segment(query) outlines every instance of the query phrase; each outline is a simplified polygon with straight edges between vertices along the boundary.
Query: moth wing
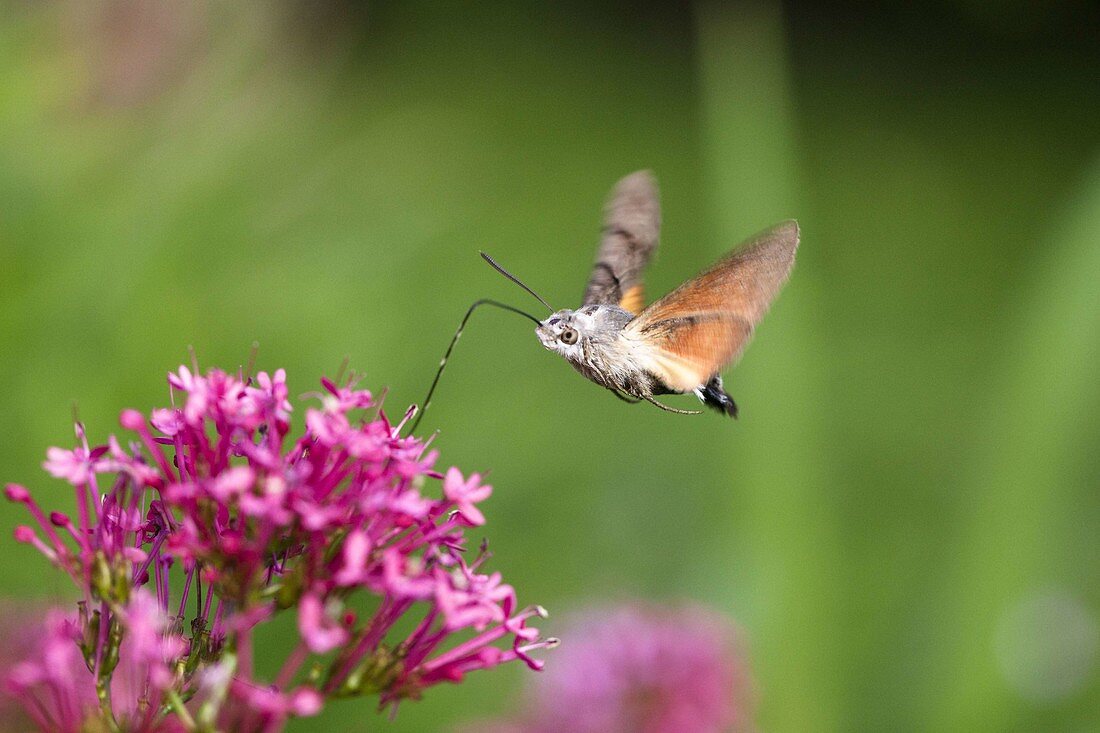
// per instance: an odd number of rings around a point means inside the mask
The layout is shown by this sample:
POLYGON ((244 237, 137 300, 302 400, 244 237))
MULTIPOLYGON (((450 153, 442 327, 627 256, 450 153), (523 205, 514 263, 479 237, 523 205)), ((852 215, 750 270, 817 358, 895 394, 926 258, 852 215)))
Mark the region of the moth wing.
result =
POLYGON ((623 178, 614 186, 605 205, 602 239, 583 299, 583 305, 598 304, 615 304, 633 313, 639 313, 644 307, 643 271, 658 247, 660 220, 659 194, 656 180, 650 171, 638 171, 623 178))
POLYGON ((646 308, 624 328, 624 336, 641 343, 644 365, 674 390, 685 392, 705 384, 709 379, 738 358, 751 339, 754 330, 789 276, 799 241, 799 230, 796 222, 788 221, 756 235, 711 267, 646 308))

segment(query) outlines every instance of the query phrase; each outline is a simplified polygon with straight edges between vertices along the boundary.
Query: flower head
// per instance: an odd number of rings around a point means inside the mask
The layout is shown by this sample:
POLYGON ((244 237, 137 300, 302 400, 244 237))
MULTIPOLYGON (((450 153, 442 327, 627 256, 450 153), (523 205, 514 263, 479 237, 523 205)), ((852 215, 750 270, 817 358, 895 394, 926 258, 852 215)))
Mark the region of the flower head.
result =
POLYGON ((529 686, 529 705, 520 719, 496 722, 497 729, 517 733, 548 733, 567 730, 576 733, 718 733, 748 729, 751 721, 751 685, 734 632, 722 618, 698 608, 664 608, 637 604, 586 611, 576 622, 568 625, 570 642, 555 654, 554 665, 529 686))
POLYGON ((476 473, 466 479, 453 467, 444 476, 433 468, 438 455, 415 437, 405 436, 381 413, 366 415, 373 404, 370 392, 323 379, 319 406, 307 408, 304 435, 289 441, 291 407, 285 372, 247 377, 214 369, 202 374, 182 366, 168 377, 174 405, 144 414, 126 409, 119 421, 134 437, 91 448, 78 428, 81 445, 72 450, 51 448, 44 468, 75 486, 77 501, 76 519, 54 511, 47 517, 26 488, 9 484, 5 495, 26 506, 35 523, 17 529, 16 539, 34 546, 72 578, 83 597, 79 616, 53 625, 49 653, 65 660, 64 680, 42 665, 23 667, 17 683, 27 690, 49 689, 66 724, 93 715, 107 716, 135 731, 150 731, 169 719, 220 728, 232 719, 235 731, 274 730, 289 716, 315 714, 327 698, 376 694, 382 706, 417 697, 434 683, 460 681, 466 673, 518 659, 536 670, 542 666, 530 653, 548 645, 527 622, 543 613, 537 607, 519 608, 514 591, 498 574, 481 571, 488 554, 467 555, 465 529, 486 521, 477 505, 492 493, 476 473), (256 679, 251 661, 255 628, 280 612, 296 608, 301 642, 272 683, 256 679), (356 592, 375 597, 375 614, 359 619, 347 601, 356 592))
POLYGON ((485 524, 485 517, 475 505, 491 496, 492 486, 480 484, 480 474, 472 474, 468 479, 464 479, 458 469, 451 467, 445 475, 443 488, 445 497, 456 504, 458 513, 470 524, 476 526, 485 524))

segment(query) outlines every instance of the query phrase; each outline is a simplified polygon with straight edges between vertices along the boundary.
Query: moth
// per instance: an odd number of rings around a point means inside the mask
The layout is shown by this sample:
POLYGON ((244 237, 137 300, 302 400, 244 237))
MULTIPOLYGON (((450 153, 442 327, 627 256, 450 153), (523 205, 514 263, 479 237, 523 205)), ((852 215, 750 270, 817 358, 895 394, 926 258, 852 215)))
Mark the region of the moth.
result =
POLYGON ((660 395, 692 393, 706 406, 732 418, 738 415, 737 405, 724 388, 720 371, 737 361, 751 339, 755 329, 790 275, 799 241, 799 229, 795 220, 787 221, 755 235, 707 269, 655 302, 645 306, 643 272, 658 248, 661 217, 657 183, 650 171, 638 171, 623 178, 614 186, 606 202, 601 242, 579 308, 557 310, 483 252, 482 257, 501 273, 528 292, 552 312, 544 321, 509 305, 486 299, 473 303, 446 352, 424 405, 425 411, 452 350, 474 309, 486 303, 523 315, 536 324, 535 332, 543 346, 565 358, 580 374, 628 402, 647 401, 669 412, 698 415, 700 411, 676 409, 654 399, 660 395))

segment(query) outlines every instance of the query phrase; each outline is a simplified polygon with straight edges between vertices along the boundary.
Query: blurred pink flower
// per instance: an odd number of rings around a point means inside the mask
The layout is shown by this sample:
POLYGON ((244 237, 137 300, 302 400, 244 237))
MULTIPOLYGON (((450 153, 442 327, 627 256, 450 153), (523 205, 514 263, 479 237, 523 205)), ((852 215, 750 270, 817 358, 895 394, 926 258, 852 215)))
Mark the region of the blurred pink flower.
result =
MULTIPOLYGON (((43 624, 48 615, 46 607, 42 603, 0 600, 0 617, 3 621, 0 625, 0 670, 12 670, 18 664, 37 652, 43 638, 43 624)), ((23 701, 6 686, 0 686, 0 733, 23 733, 34 728, 34 724, 24 710, 23 701)))
POLYGON ((23 661, 11 666, 4 680, 4 693, 18 701, 39 730, 78 733, 98 729, 92 721, 103 719, 94 676, 89 673, 88 665, 110 668, 109 695, 113 720, 124 730, 134 733, 160 733, 182 730, 173 719, 165 719, 158 710, 163 693, 172 686, 174 679, 173 667, 185 648, 183 640, 171 632, 169 619, 161 613, 154 598, 143 590, 138 590, 131 602, 121 609, 122 627, 107 633, 124 633, 127 643, 119 646, 116 658, 95 658, 85 634, 93 625, 88 618, 51 609, 41 620, 26 627, 32 641, 23 661))
POLYGON ((249 378, 216 370, 201 374, 182 366, 168 377, 175 405, 150 412, 123 411, 119 422, 137 438, 125 446, 112 436, 106 446, 90 447, 79 425, 77 449, 50 448, 45 469, 75 486, 77 518, 54 512, 47 516, 26 488, 8 484, 6 497, 25 505, 34 523, 16 529, 16 540, 34 546, 73 579, 82 598, 79 617, 53 623, 44 652, 19 668, 11 683, 25 691, 42 730, 78 729, 89 714, 126 722, 125 730, 152 731, 174 719, 219 729, 276 731, 290 716, 315 714, 327 698, 375 695, 383 706, 418 697, 433 684, 459 681, 468 672, 519 659, 534 670, 543 665, 529 653, 553 645, 527 623, 545 613, 538 607, 519 608, 513 589, 496 573, 481 572, 487 552, 467 558, 465 528, 485 521, 476 505, 491 494, 475 473, 466 481, 455 467, 444 477, 433 468, 437 454, 379 413, 368 420, 360 411, 374 406, 369 392, 323 380, 320 409, 307 409, 305 434, 289 441, 291 407, 284 371, 249 378), (301 641, 271 683, 255 678, 252 649, 255 628, 279 612, 296 607, 301 641), (360 620, 347 603, 356 590, 375 596, 374 614, 360 620), (44 664, 46 651, 62 666, 44 664))
POLYGON ((19 702, 40 730, 62 733, 79 733, 86 719, 98 707, 94 679, 88 674, 79 646, 79 631, 75 623, 60 611, 54 610, 47 613, 43 623, 32 627, 36 642, 25 660, 11 667, 4 681, 4 692, 19 702))
POLYGON ((559 730, 574 733, 725 733, 752 729, 752 692, 748 670, 734 630, 721 617, 697 607, 664 608, 640 603, 610 608, 594 608, 583 613, 575 623, 567 624, 568 642, 554 656, 554 662, 543 675, 529 684, 528 705, 518 718, 471 726, 469 730, 489 730, 513 733, 551 733, 559 730))

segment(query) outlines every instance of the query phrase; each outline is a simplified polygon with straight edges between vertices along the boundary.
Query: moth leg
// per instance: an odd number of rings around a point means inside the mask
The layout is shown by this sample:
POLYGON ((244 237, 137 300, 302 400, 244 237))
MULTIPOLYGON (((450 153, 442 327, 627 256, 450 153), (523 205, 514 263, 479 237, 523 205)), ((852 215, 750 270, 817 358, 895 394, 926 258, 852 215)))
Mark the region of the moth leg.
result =
POLYGON ((665 405, 657 401, 650 396, 642 398, 663 410, 666 411, 678 414, 693 415, 702 414, 702 411, 694 410, 683 410, 665 405))
POLYGON ((643 400, 634 398, 626 396, 618 390, 609 388, 609 392, 610 391, 619 399, 629 404, 636 404, 643 400))

